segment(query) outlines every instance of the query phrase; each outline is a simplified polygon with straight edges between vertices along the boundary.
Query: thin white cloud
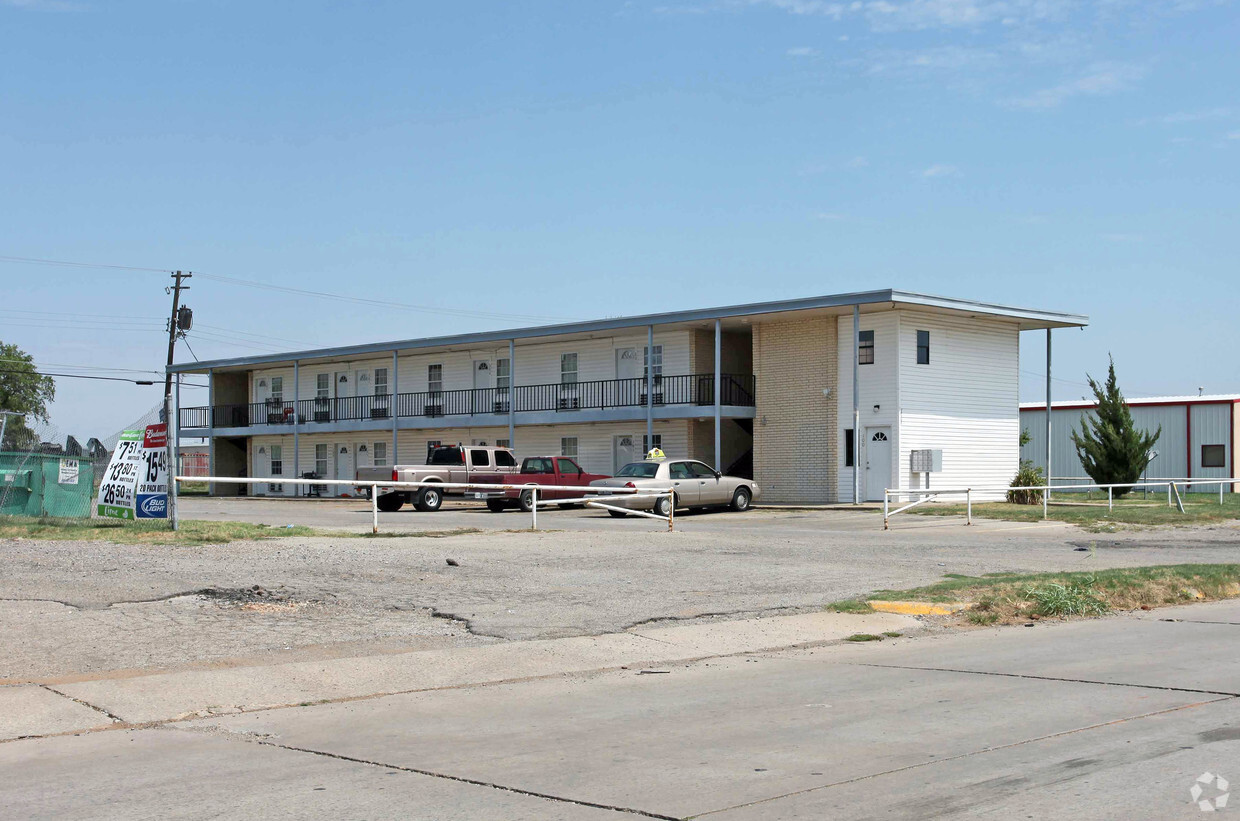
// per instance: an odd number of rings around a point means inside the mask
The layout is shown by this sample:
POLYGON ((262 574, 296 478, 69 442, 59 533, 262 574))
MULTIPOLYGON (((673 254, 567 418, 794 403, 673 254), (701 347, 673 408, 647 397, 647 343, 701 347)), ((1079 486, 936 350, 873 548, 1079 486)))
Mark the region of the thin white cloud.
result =
POLYGON ((1240 140, 1240 130, 1234 131, 1229 133, 1226 137, 1229 140, 1240 140))
POLYGON ((846 219, 846 215, 838 212, 820 212, 815 215, 815 219, 821 221, 834 222, 846 219))
POLYGON ((1135 65, 1118 63, 1103 63, 1092 66, 1080 76, 1055 86, 1039 90, 1027 96, 1010 99, 1004 102, 1008 107, 1035 110, 1043 110, 1057 107, 1066 101, 1078 96, 1104 96, 1129 89, 1145 75, 1145 69, 1135 65))
POLYGON ((807 58, 819 56, 820 52, 814 48, 805 46, 789 48, 786 52, 786 56, 797 58, 807 58))
POLYGON ((986 24, 1012 26, 1064 17, 1070 7, 1068 0, 906 0, 902 2, 887 0, 851 0, 847 2, 832 0, 748 0, 748 5, 773 7, 795 15, 809 15, 825 17, 838 21, 848 17, 862 17, 877 31, 889 31, 973 27, 986 24))
POLYGON ((1148 117, 1137 121, 1139 125, 1159 124, 1164 125, 1176 125, 1229 118, 1233 116, 1233 109, 1226 107, 1213 107, 1215 108, 1175 112, 1155 117, 1148 117))
POLYGON ((933 164, 919 172, 920 176, 925 179, 929 179, 952 176, 958 174, 959 170, 956 166, 947 164, 933 164))

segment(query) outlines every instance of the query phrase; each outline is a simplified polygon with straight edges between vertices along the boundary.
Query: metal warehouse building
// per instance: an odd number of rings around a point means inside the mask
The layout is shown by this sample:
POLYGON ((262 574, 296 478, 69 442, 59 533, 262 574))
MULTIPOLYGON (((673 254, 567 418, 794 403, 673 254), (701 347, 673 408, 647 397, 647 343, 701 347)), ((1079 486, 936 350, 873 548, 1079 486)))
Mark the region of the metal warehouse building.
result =
MULTIPOLYGON (((1162 428, 1162 433, 1153 448, 1156 454, 1146 470, 1147 479, 1199 479, 1236 477, 1234 446, 1238 432, 1236 407, 1240 402, 1240 394, 1225 395, 1152 397, 1127 400, 1135 425, 1149 432, 1162 428)), ((1052 403, 1051 458, 1056 480, 1079 479, 1090 481, 1081 464, 1071 438, 1073 431, 1079 431, 1082 415, 1092 413, 1097 403, 1093 401, 1052 403)), ((1022 403, 1020 410, 1021 427, 1032 437, 1021 449, 1021 457, 1045 469, 1046 433, 1046 403, 1022 403)), ((1217 486, 1199 485, 1192 489, 1201 492, 1217 492, 1217 486)), ((1240 491, 1239 485, 1230 491, 1240 491)))
POLYGON ((765 502, 815 504, 883 499, 884 490, 937 486, 1005 487, 1019 467, 1019 346, 1024 331, 1046 332, 1048 359, 1051 329, 1085 326, 1086 317, 890 289, 769 302, 172 365, 171 372, 209 375, 210 405, 178 409, 181 434, 208 438, 212 476, 261 478, 247 486, 216 483, 212 494, 295 495, 300 477, 352 480, 358 467, 424 463, 429 447, 441 443, 511 445, 519 457, 555 454, 574 457, 590 472, 611 473, 657 444, 671 457, 693 458, 757 481, 765 502))

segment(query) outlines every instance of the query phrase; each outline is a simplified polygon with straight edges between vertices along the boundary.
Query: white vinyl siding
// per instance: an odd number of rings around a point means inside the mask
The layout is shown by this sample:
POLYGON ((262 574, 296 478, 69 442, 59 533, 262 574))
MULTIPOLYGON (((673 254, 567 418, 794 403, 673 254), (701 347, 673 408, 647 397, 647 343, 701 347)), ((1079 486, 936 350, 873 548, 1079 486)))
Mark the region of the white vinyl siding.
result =
MULTIPOLYGON (((898 385, 901 404, 896 452, 898 487, 921 488, 927 475, 910 473, 912 449, 942 449, 943 472, 929 474, 929 487, 1005 487, 1015 475, 1019 460, 1019 331, 1014 322, 938 315, 898 310, 900 343, 898 385), (917 331, 929 331, 934 347, 929 364, 917 364, 917 331)), ((1002 493, 993 493, 974 498, 1002 498, 1002 493)))

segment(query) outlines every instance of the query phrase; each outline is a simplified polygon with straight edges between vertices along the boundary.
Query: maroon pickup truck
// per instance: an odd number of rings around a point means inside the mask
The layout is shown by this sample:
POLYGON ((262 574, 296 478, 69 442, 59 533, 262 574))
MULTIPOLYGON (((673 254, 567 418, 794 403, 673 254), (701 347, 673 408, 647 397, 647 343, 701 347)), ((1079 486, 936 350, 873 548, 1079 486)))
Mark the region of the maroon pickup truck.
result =
MULTIPOLYGON (((569 457, 551 456, 539 456, 524 458, 519 473, 502 475, 501 484, 524 485, 529 487, 505 491, 503 497, 487 499, 487 507, 493 512, 500 512, 509 507, 517 507, 523 511, 530 511, 536 491, 539 504, 560 499, 582 498, 586 487, 593 481, 610 477, 585 472, 576 461, 569 457), (582 487, 582 491, 570 490, 550 490, 536 489, 542 485, 582 487)), ((570 507, 572 503, 559 506, 570 507)))

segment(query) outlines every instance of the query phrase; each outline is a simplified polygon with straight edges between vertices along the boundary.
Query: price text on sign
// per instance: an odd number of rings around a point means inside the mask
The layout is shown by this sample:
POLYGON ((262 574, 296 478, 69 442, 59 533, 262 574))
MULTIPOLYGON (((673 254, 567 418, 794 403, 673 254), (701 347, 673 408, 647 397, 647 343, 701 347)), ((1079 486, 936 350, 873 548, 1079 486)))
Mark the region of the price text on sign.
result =
POLYGON ((166 518, 168 493, 168 465, 166 449, 167 435, 165 424, 147 426, 145 430, 128 430, 123 432, 100 485, 97 506, 99 515, 125 519, 148 518, 166 518))

